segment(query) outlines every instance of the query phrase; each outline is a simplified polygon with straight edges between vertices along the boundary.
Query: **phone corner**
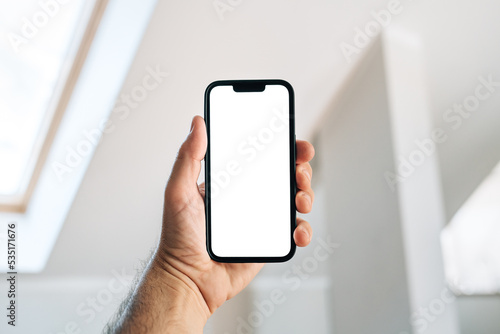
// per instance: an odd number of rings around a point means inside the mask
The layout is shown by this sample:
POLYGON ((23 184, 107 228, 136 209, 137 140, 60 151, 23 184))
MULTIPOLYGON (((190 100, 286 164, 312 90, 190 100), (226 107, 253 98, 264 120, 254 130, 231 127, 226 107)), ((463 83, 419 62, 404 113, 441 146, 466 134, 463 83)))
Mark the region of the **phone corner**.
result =
POLYGON ((280 262, 287 262, 293 258, 296 253, 296 249, 297 247, 295 243, 293 242, 289 253, 286 256, 282 257, 280 262))
POLYGON ((293 96, 294 96, 294 90, 292 85, 287 81, 283 79, 277 79, 275 80, 274 80, 276 84, 282 85, 283 86, 288 90, 290 95, 293 96))
POLYGON ((209 256, 213 261, 218 262, 225 262, 224 259, 224 258, 217 256, 213 251, 208 243, 207 244, 206 249, 209 256))
POLYGON ((205 101, 206 103, 208 96, 209 98, 210 93, 212 90, 214 88, 224 83, 224 81, 222 80, 216 80, 207 85, 204 96, 205 96, 205 101))

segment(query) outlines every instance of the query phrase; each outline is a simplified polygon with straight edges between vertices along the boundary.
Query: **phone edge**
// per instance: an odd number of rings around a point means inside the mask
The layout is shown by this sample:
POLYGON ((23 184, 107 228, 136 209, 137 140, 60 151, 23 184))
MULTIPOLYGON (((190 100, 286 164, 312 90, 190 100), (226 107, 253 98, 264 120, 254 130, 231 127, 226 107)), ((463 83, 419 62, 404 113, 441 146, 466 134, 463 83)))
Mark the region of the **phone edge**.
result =
POLYGON ((282 79, 257 79, 241 80, 217 80, 209 84, 205 90, 204 99, 204 118, 206 127, 207 139, 207 149, 204 160, 205 162, 205 217, 206 239, 206 250, 212 260, 223 263, 279 263, 289 261, 296 253, 296 245, 293 236, 296 226, 296 209, 295 200, 297 188, 296 185, 296 145, 295 122, 295 95, 292 85, 288 82, 282 79), (287 88, 289 95, 289 156, 291 157, 290 170, 290 207, 291 211, 290 216, 291 225, 290 246, 290 251, 287 255, 280 257, 221 257, 214 254, 211 248, 211 238, 210 227, 211 223, 210 200, 209 196, 211 184, 209 176, 210 172, 210 110, 209 103, 211 90, 217 86, 230 85, 237 83, 244 83, 247 82, 256 82, 268 84, 278 84, 287 88))

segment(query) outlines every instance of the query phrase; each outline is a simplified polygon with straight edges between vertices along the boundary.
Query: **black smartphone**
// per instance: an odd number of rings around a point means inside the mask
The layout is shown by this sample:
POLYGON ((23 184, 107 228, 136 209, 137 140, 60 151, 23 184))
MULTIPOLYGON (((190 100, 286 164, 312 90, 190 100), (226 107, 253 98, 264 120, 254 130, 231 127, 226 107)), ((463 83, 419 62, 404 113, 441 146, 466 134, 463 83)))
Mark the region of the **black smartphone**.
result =
POLYGON ((207 251, 212 259, 219 262, 283 262, 293 257, 296 247, 293 237, 296 221, 295 195, 296 191, 295 166, 296 155, 294 113, 294 94, 292 86, 284 80, 227 80, 212 82, 207 88, 205 94, 205 119, 207 131, 208 145, 205 160, 205 191, 207 251))

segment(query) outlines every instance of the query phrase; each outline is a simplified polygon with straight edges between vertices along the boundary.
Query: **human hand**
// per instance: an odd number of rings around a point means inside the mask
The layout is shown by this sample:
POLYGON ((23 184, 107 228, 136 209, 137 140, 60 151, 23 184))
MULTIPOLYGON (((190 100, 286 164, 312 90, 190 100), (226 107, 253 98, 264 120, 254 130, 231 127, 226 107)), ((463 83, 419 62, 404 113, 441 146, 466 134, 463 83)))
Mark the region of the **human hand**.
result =
MULTIPOLYGON (((165 192, 165 200, 162 235, 156 259, 159 265, 169 271, 173 272, 200 292, 206 304, 206 314, 211 314, 227 300, 239 293, 255 276, 264 264, 252 263, 221 263, 213 261, 209 256, 206 249, 205 213, 204 198, 205 193, 204 184, 198 186, 197 182, 201 166, 207 147, 206 127, 203 119, 198 116, 193 119, 190 133, 181 147, 165 192)), ((297 141, 297 157, 296 176, 298 191, 296 198, 296 207, 299 212, 306 213, 311 211, 314 194, 311 188, 311 179, 312 171, 309 161, 314 157, 314 148, 310 143, 303 141, 297 141)), ((297 226, 293 236, 298 246, 305 246, 309 244, 312 234, 312 229, 307 221, 297 218, 297 226)))
MULTIPOLYGON (((206 249, 204 184, 198 185, 197 182, 207 147, 207 138, 205 122, 199 115, 192 120, 191 131, 180 149, 165 191, 163 222, 160 242, 150 265, 129 304, 127 312, 123 317, 118 327, 121 333, 189 333, 202 332, 207 319, 226 301, 233 297, 246 287, 264 265, 260 263, 221 263, 213 261, 209 256, 206 249)), ((314 157, 314 147, 306 141, 297 141, 296 179, 298 191, 295 199, 297 211, 305 214, 311 211, 314 195, 311 185, 312 168, 308 162, 314 157)), ((312 229, 307 221, 297 217, 297 225, 293 236, 297 246, 303 247, 311 243, 312 229)))

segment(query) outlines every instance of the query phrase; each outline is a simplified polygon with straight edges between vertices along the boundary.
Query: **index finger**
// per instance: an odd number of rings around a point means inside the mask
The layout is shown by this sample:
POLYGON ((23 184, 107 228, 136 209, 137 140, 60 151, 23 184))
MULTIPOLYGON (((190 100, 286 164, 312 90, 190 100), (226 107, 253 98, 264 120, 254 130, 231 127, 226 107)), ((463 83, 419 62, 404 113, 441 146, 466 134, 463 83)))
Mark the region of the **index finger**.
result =
POLYGON ((313 159, 315 152, 313 145, 307 141, 300 140, 296 140, 296 164, 300 164, 305 163, 313 159))

